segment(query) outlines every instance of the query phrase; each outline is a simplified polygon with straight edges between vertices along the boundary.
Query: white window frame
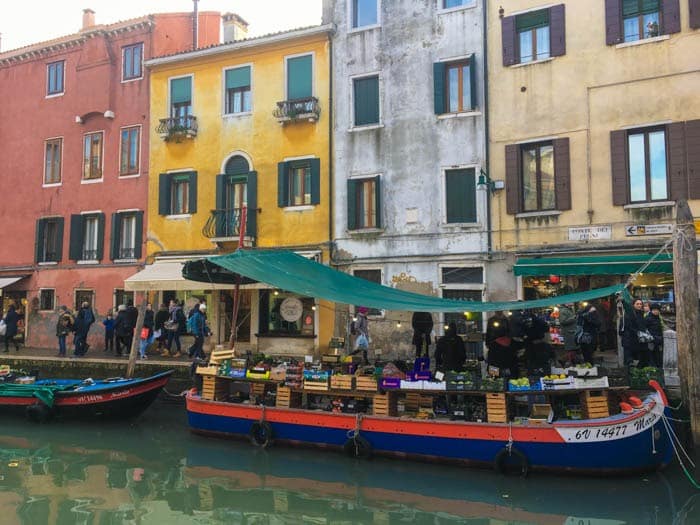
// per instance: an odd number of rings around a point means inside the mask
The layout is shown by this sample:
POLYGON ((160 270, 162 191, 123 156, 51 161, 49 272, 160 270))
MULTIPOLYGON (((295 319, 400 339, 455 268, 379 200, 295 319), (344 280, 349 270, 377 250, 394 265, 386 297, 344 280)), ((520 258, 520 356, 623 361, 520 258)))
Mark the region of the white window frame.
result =
POLYGON ((464 3, 461 5, 447 8, 443 7, 444 3, 444 0, 437 0, 436 4, 437 8, 438 14, 452 13, 452 12, 470 9, 477 7, 477 3, 476 0, 463 0, 464 3))
POLYGON ((382 0, 376 0, 376 23, 374 24, 363 26, 353 26, 354 16, 354 7, 356 0, 348 0, 347 7, 348 33, 352 33, 364 31, 373 29, 381 27, 382 22, 381 17, 381 4, 382 0))
POLYGON ((81 155, 82 159, 81 166, 81 177, 80 184, 89 184, 102 183, 104 179, 105 149, 105 129, 101 130, 96 130, 83 133, 81 143, 81 155), (85 145, 85 137, 88 135, 92 135, 100 133, 102 137, 101 141, 100 168, 101 177, 98 178, 84 179, 85 167, 85 153, 84 149, 85 145))
POLYGON ((239 64, 226 66, 222 68, 221 81, 222 103, 221 110, 222 114, 222 118, 234 118, 252 115, 254 108, 254 62, 248 62, 239 64), (227 113, 226 110, 227 99, 226 86, 226 72, 229 70, 237 69, 249 66, 250 70, 250 110, 248 111, 236 113, 227 113))
POLYGON ((144 42, 134 42, 136 43, 128 44, 121 47, 122 51, 121 55, 122 60, 121 65, 121 83, 127 83, 136 81, 144 79, 144 50, 145 46, 144 42), (138 45, 140 46, 141 60, 141 74, 140 76, 127 79, 124 78, 124 67, 125 49, 137 46, 138 45))
POLYGON ((124 220, 129 219, 133 221, 133 226, 131 234, 131 241, 132 249, 135 250, 136 246, 135 240, 136 238, 136 212, 119 212, 120 216, 119 244, 118 248, 117 259, 121 261, 124 260, 135 260, 135 257, 122 257, 121 253, 124 248, 124 220))
POLYGON ((117 163, 118 163, 117 167, 118 179, 123 179, 136 178, 140 177, 141 159, 143 142, 143 128, 142 124, 135 124, 133 125, 127 125, 119 128, 119 146, 117 163), (138 155, 137 165, 138 169, 136 174, 121 175, 121 160, 123 143, 122 136, 123 131, 127 129, 131 129, 134 128, 139 128, 138 155))
POLYGON ((65 78, 66 60, 62 59, 46 63, 46 81, 45 98, 53 98, 63 96, 65 93, 65 78), (49 66, 60 62, 63 64, 62 69, 62 87, 63 89, 59 92, 48 94, 49 80, 49 66))
POLYGON ((457 165, 442 166, 440 169, 441 173, 441 195, 442 210, 441 217, 441 225, 447 227, 476 227, 481 225, 481 221, 482 211, 480 201, 480 195, 477 187, 478 183, 478 178, 480 171, 480 165, 476 164, 459 164, 457 165), (461 222, 456 223, 452 222, 447 222, 447 200, 446 175, 448 171, 461 170, 467 169, 474 169, 475 173, 475 189, 476 221, 467 223, 461 222))
POLYGON ((46 312, 55 311, 56 305, 56 289, 54 288, 40 288, 38 297, 39 301, 39 311, 42 312, 46 312), (53 296, 52 305, 50 309, 42 309, 41 293, 45 291, 51 291, 53 292, 53 296))
POLYGON ((55 137, 51 137, 44 139, 44 155, 42 175, 42 187, 45 188, 57 187, 62 186, 63 178, 63 163, 64 157, 63 152, 64 136, 57 136, 55 137), (59 167, 60 181, 56 183, 46 183, 46 146, 48 141, 60 140, 61 142, 60 154, 61 158, 59 167))
MULTIPOLYGON (((95 214, 102 212, 96 212, 81 212, 81 215, 85 215, 83 222, 83 242, 81 248, 81 254, 84 254, 88 245, 87 230, 88 221, 94 220, 96 224, 95 223, 94 239, 95 251, 98 251, 99 235, 99 216, 95 214)), ((78 261, 78 264, 95 264, 99 263, 99 259, 88 259, 82 258, 78 261)))
POLYGON ((350 87, 349 89, 350 103, 349 112, 350 110, 349 120, 351 124, 349 130, 351 132, 375 129, 384 127, 383 120, 383 86, 382 75, 380 71, 371 72, 354 75, 349 76, 350 87), (378 122, 376 123, 356 126, 355 121, 355 109, 354 100, 355 96, 354 87, 354 81, 358 79, 369 78, 372 77, 377 77, 378 81, 378 89, 379 93, 378 102, 379 106, 378 117, 378 122))

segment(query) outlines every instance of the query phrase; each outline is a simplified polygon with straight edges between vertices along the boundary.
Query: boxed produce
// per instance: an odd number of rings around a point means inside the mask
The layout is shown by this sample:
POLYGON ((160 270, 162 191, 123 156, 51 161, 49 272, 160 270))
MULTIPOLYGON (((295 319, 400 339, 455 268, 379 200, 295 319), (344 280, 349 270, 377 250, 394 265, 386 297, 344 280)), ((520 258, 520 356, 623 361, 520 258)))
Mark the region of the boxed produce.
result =
POLYGON ((446 390, 446 383, 444 382, 428 381, 423 381, 423 390, 432 390, 439 391, 446 390))
POLYGON ((533 389, 528 378, 520 378, 516 379, 510 379, 508 382, 508 391, 528 391, 533 389))
POLYGON ((595 377, 599 375, 599 370, 597 366, 594 366, 589 363, 585 363, 587 364, 577 366, 564 368, 552 367, 551 370, 551 374, 558 375, 564 374, 565 375, 572 375, 580 377, 586 376, 591 377, 595 377))
POLYGON ((499 392, 504 391, 504 382, 503 378, 486 377, 481 379, 480 390, 486 391, 499 392))
POLYGON ((556 390, 571 389, 575 388, 574 383, 574 378, 565 376, 562 374, 558 375, 548 375, 541 378, 539 386, 541 390, 556 390))
POLYGON ((402 381, 400 377, 382 377, 380 381, 380 389, 396 389, 401 388, 401 383, 402 381))
POLYGON ((422 390, 423 388, 423 381, 400 380, 400 388, 406 390, 422 390))

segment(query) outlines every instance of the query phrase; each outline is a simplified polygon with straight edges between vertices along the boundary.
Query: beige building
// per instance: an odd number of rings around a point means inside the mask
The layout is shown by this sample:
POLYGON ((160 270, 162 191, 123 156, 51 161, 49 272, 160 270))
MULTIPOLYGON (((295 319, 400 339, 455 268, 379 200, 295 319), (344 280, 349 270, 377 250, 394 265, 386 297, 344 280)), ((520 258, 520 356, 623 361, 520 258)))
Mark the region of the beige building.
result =
MULTIPOLYGON (((566 0, 556 5, 540 0, 508 0, 488 4, 489 167, 494 268, 489 284, 491 296, 532 298, 623 282, 670 239, 677 200, 687 198, 696 217, 700 211, 700 0, 566 0)), ((670 256, 664 255, 635 282, 635 294, 664 303, 668 311, 672 311, 673 287, 670 256)))

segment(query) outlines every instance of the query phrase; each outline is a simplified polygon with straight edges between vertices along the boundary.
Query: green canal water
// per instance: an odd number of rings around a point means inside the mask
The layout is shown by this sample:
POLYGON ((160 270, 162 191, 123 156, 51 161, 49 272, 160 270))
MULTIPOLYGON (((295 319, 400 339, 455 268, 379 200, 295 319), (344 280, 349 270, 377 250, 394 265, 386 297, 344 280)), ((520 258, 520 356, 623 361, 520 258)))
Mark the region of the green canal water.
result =
POLYGON ((356 461, 331 452, 275 448, 261 452, 245 442, 232 442, 190 435, 187 427, 184 406, 158 402, 138 420, 129 424, 31 424, 20 419, 3 421, 0 431, 0 525, 235 524, 310 524, 315 525, 388 524, 548 524, 589 525, 700 524, 700 492, 693 490, 678 468, 672 466, 662 474, 606 479, 583 479, 535 474, 526 479, 504 477, 487 470, 475 470, 386 459, 356 461))

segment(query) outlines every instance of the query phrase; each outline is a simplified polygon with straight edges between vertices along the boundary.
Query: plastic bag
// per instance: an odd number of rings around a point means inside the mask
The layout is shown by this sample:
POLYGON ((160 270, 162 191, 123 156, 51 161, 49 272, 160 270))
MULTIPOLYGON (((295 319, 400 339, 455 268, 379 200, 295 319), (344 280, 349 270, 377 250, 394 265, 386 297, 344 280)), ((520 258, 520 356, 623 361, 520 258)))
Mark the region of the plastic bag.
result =
POLYGON ((368 337, 363 334, 361 334, 355 339, 354 349, 360 349, 364 350, 368 349, 369 343, 368 337))
POLYGON ((0 336, 4 336, 6 333, 7 328, 6 324, 4 320, 0 320, 0 336))

